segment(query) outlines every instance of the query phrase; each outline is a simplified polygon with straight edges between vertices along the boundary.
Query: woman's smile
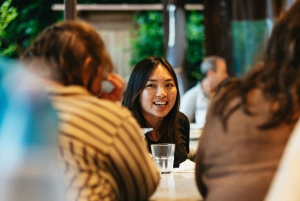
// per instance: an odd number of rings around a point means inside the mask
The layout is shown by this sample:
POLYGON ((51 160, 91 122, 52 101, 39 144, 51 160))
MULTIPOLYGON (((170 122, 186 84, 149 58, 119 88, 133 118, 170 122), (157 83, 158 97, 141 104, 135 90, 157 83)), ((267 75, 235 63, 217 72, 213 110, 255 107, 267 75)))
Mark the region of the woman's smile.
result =
POLYGON ((164 102, 160 101, 156 101, 158 102, 153 102, 155 105, 160 106, 165 106, 169 103, 166 101, 162 101, 164 102))
POLYGON ((174 105, 176 101, 177 91, 173 78, 165 67, 161 65, 154 68, 147 82, 145 87, 142 91, 140 95, 140 102, 142 111, 144 116, 149 123, 154 118, 162 118, 166 116, 170 112, 174 105))

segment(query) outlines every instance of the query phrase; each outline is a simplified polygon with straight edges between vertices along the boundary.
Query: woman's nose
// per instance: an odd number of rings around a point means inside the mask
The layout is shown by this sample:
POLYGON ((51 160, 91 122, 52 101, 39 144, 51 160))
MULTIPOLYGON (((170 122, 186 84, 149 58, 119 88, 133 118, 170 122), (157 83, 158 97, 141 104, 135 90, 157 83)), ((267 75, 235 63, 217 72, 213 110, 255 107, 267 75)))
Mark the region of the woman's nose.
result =
POLYGON ((157 90, 156 96, 161 97, 163 97, 167 95, 167 93, 165 89, 163 88, 165 87, 158 87, 157 90))

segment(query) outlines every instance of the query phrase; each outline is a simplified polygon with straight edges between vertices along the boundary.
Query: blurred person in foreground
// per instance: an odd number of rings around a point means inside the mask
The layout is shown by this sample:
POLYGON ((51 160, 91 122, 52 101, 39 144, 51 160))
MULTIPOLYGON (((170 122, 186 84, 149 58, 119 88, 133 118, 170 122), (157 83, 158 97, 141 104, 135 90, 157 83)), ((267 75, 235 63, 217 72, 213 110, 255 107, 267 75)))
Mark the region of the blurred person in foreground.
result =
POLYGON ((150 148, 151 144, 166 143, 175 143, 174 167, 179 167, 179 164, 186 160, 190 151, 189 148, 189 122, 187 118, 183 113, 179 112, 179 94, 177 78, 175 73, 168 61, 161 57, 148 57, 138 62, 135 66, 130 76, 122 103, 130 110, 143 128, 153 128, 153 130, 145 134, 145 138, 147 141, 149 151, 151 152, 150 148))
POLYGON ((263 200, 266 194, 275 173, 289 137, 299 117, 300 109, 299 103, 300 91, 300 81, 299 77, 300 71, 300 1, 297 1, 291 9, 276 22, 267 46, 263 61, 259 63, 242 79, 227 83, 215 96, 208 113, 206 122, 196 155, 196 178, 199 190, 207 201, 221 200, 226 201, 239 200, 248 201, 263 200))
MULTIPOLYGON (((188 118, 190 122, 196 122, 196 110, 207 110, 208 106, 217 86, 226 78, 228 77, 226 63, 224 59, 220 57, 216 56, 207 56, 203 61, 200 66, 200 70, 203 76, 202 82, 198 82, 195 86, 183 94, 181 98, 180 111, 184 113, 188 118)), ((206 115, 206 112, 203 114, 206 115)))
POLYGON ((63 180, 61 176, 58 164, 57 155, 58 117, 44 89, 40 80, 31 73, 27 72, 19 63, 2 59, 0 59, 0 182, 0 201, 62 201, 65 193, 62 183, 63 180))
MULTIPOLYGON (((298 121, 292 133, 286 146, 277 171, 272 182, 267 195, 265 199, 267 201, 279 201, 283 200, 294 201, 300 201, 300 193, 299 189, 300 183, 300 162, 299 158, 300 154, 300 118, 298 121)), ((295 20, 300 18, 300 1, 296 1, 293 6, 280 21, 276 30, 276 31, 280 37, 281 44, 283 39, 287 37, 290 44, 291 50, 286 54, 291 54, 292 60, 294 64, 294 68, 299 68, 300 62, 299 63, 300 47, 300 38, 299 36, 300 24, 299 20, 295 20), (278 30, 283 27, 286 30, 278 30)), ((299 91, 299 81, 294 87, 299 91)), ((297 71, 294 76, 296 77, 299 75, 297 71)), ((294 70, 290 72, 291 74, 294 70)))
POLYGON ((159 172, 144 146, 139 126, 130 112, 119 103, 124 89, 124 81, 117 75, 113 73, 113 66, 102 39, 94 29, 84 22, 70 21, 65 21, 50 26, 41 33, 23 56, 23 61, 30 66, 44 78, 47 86, 47 90, 51 97, 60 117, 59 152, 68 189, 67 200, 146 200, 154 193, 159 181, 159 172), (101 82, 105 79, 109 80, 115 87, 111 93, 104 93, 99 100, 101 82), (43 61, 44 65, 33 65, 43 61))

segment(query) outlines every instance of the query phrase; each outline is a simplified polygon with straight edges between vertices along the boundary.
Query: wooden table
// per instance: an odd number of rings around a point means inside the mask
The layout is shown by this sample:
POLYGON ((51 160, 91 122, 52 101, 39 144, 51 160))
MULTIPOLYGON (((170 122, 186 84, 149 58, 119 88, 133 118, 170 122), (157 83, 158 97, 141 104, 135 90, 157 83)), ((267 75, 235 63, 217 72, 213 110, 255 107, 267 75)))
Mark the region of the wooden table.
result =
POLYGON ((150 199, 150 200, 155 201, 169 201, 173 200, 180 201, 199 201, 203 200, 203 199, 198 190, 196 186, 195 176, 195 172, 186 172, 182 173, 176 172, 174 172, 170 174, 161 174, 161 177, 160 182, 158 188, 154 194, 150 199))

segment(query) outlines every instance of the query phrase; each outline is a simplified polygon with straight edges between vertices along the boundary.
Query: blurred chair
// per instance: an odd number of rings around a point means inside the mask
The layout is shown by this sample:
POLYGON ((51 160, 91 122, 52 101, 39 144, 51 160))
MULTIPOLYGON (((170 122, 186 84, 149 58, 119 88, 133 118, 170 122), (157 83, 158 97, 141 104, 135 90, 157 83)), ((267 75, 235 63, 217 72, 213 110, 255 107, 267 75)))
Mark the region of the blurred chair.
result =
POLYGON ((52 106, 50 101, 43 89, 41 82, 33 75, 22 68, 17 62, 0 60, 0 156, 0 201, 57 201, 64 200, 64 187, 63 179, 60 173, 57 160, 57 148, 58 118, 56 113, 52 106))

